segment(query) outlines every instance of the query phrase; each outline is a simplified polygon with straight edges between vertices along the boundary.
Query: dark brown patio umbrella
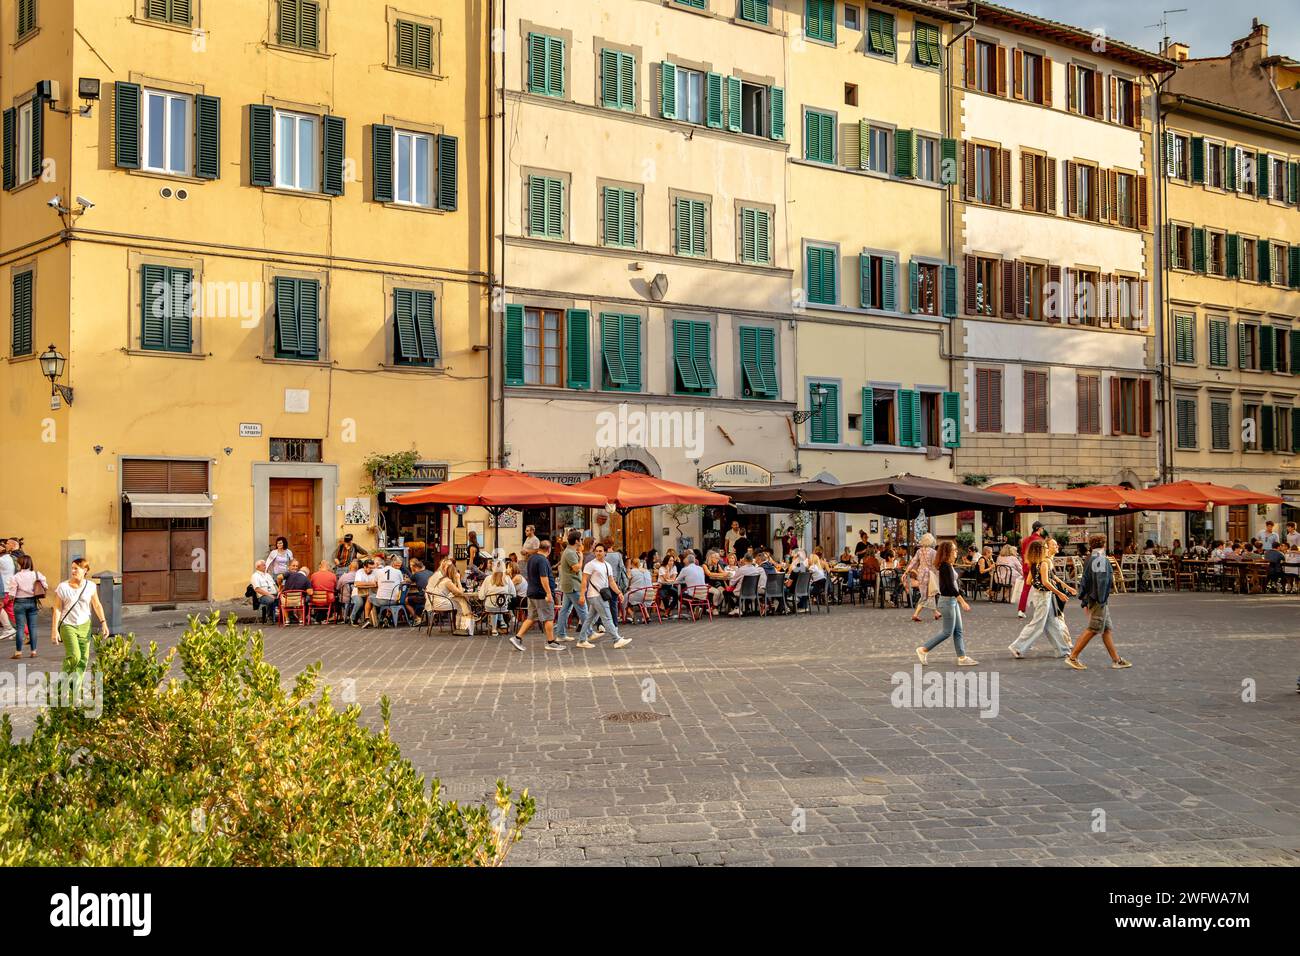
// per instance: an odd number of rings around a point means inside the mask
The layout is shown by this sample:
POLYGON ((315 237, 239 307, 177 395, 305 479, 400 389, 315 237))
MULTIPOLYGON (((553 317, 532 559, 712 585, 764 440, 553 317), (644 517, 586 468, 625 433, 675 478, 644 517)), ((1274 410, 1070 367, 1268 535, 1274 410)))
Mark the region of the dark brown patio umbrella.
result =
POLYGON ((714 491, 729 496, 734 503, 763 506, 775 510, 793 511, 800 510, 815 510, 805 504, 804 495, 811 491, 821 489, 833 489, 841 486, 814 480, 810 481, 763 486, 717 487, 714 491))
POLYGON ((1009 510, 1015 507, 1015 497, 959 483, 904 474, 899 476, 809 489, 800 494, 804 507, 809 510, 830 511, 858 514, 872 514, 909 520, 922 511, 929 517, 967 510, 1009 510))

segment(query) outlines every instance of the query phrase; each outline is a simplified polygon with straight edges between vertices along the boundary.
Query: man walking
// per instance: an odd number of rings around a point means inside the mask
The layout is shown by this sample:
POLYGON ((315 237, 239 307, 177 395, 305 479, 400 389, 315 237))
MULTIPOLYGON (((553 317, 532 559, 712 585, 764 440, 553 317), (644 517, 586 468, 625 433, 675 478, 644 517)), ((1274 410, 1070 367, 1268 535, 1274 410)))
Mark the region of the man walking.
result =
POLYGON ((553 620, 555 607, 550 577, 550 559, 551 543, 548 539, 537 542, 537 550, 529 556, 525 567, 527 606, 527 618, 516 635, 509 640, 516 650, 523 651, 525 647, 522 640, 535 622, 541 625, 547 638, 544 648, 548 651, 566 651, 565 645, 555 640, 553 620))
POLYGON ((582 571, 582 556, 578 546, 581 541, 581 531, 571 530, 566 537, 567 545, 561 555, 558 578, 558 585, 561 596, 558 625, 555 629, 554 640, 559 641, 574 641, 567 633, 570 611, 576 611, 578 615, 578 625, 580 632, 586 624, 588 609, 580 600, 580 586, 582 571))
POLYGON ((611 606, 616 607, 622 592, 613 578, 613 572, 606 559, 606 551, 603 544, 596 544, 590 559, 583 568, 579 600, 590 608, 576 647, 587 649, 595 647, 589 639, 597 619, 603 623, 605 632, 615 637, 614 648, 622 648, 631 643, 631 639, 620 635, 610 611, 611 606))
POLYGON ((1018 607, 1018 618, 1025 618, 1027 605, 1030 595, 1030 570, 1027 555, 1030 544, 1036 539, 1045 537, 1042 531, 1043 525, 1039 520, 1032 523, 1031 532, 1020 541, 1020 551, 1022 558, 1022 579, 1024 583, 1021 594, 1018 607))
POLYGON ((1112 659, 1112 668, 1121 669, 1130 667, 1131 663, 1119 656, 1113 642, 1113 628, 1108 606, 1108 602, 1113 583, 1113 571, 1106 553, 1106 539, 1104 535, 1094 534, 1088 540, 1091 555, 1080 578, 1079 595, 1083 606, 1089 613, 1088 624, 1065 661, 1073 669, 1084 670, 1087 666, 1078 660, 1078 655, 1096 634, 1100 633, 1107 651, 1112 659))

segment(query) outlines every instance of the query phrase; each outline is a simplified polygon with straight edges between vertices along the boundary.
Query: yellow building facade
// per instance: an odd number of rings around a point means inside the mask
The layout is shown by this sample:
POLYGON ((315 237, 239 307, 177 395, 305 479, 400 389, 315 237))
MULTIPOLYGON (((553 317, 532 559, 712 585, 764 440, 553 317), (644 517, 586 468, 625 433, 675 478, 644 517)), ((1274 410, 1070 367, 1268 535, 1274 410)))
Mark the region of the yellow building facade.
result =
POLYGON ((0 385, 6 400, 5 459, 22 463, 22 491, 0 501, 0 534, 16 535, 52 579, 69 556, 84 553, 96 569, 121 570, 127 603, 236 598, 278 534, 306 561, 327 559, 345 532, 366 548, 400 537, 430 559, 455 542, 455 518, 436 508, 405 511, 389 504, 364 463, 378 455, 413 487, 486 467, 487 447, 486 17, 481 7, 406 0, 393 5, 368 0, 112 0, 74 4, 4 2, 0 4, 0 33, 10 47, 0 78, 5 140, 5 190, 0 196, 0 246, 10 318, 0 385), (74 389, 56 410, 38 357, 50 344, 67 359, 59 384, 74 389))

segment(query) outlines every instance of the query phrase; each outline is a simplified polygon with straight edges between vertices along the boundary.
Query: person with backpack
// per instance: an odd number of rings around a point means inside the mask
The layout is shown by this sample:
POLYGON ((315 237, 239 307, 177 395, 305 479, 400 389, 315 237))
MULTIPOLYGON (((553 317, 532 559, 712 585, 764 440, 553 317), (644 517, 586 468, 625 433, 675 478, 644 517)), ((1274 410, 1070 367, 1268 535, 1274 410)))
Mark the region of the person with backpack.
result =
POLYGON ((1101 634, 1105 647, 1112 660, 1112 669, 1123 669, 1133 666, 1118 654, 1113 641, 1113 626, 1108 604, 1113 585, 1113 570, 1106 552, 1106 539, 1104 535, 1095 534, 1090 536, 1088 543, 1091 553, 1080 579, 1078 591, 1082 606, 1089 612, 1088 624, 1066 659, 1067 665, 1076 670, 1086 669, 1086 665, 1078 660, 1078 656, 1096 634, 1101 634))

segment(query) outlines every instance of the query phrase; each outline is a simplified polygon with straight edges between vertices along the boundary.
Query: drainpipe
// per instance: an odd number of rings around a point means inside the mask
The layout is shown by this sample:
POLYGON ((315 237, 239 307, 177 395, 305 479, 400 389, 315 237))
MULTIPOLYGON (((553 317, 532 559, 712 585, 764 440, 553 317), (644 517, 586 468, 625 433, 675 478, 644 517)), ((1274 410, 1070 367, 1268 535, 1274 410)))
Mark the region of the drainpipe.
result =
MULTIPOLYGON (((499 105, 496 56, 492 38, 496 35, 495 12, 498 3, 487 0, 491 23, 484 39, 488 68, 488 171, 488 274, 489 278, 488 341, 487 467, 499 468, 504 460, 504 398, 500 363, 502 323, 498 321, 497 309, 499 298, 503 297, 505 262, 504 216, 504 198, 498 195, 497 168, 493 160, 498 147, 495 122, 500 121, 500 188, 505 189, 505 60, 509 44, 502 44, 499 105), (499 259, 496 255, 498 204, 501 208, 501 251, 499 259)), ((500 0, 502 33, 507 23, 506 0, 500 0)))
POLYGON ((1160 309, 1159 320, 1154 323, 1157 377, 1161 406, 1157 422, 1158 470, 1161 482, 1173 481, 1173 446, 1171 430, 1172 388, 1168 337, 1166 328, 1169 306, 1168 254, 1166 249, 1167 191, 1164 150, 1165 132, 1164 113, 1160 105, 1160 98, 1164 84, 1174 75, 1172 71, 1158 78, 1152 73, 1154 92, 1154 117, 1153 132, 1155 139, 1153 146, 1155 159, 1153 201, 1154 246, 1157 258, 1156 267, 1152 272, 1155 282, 1151 299, 1160 309))

